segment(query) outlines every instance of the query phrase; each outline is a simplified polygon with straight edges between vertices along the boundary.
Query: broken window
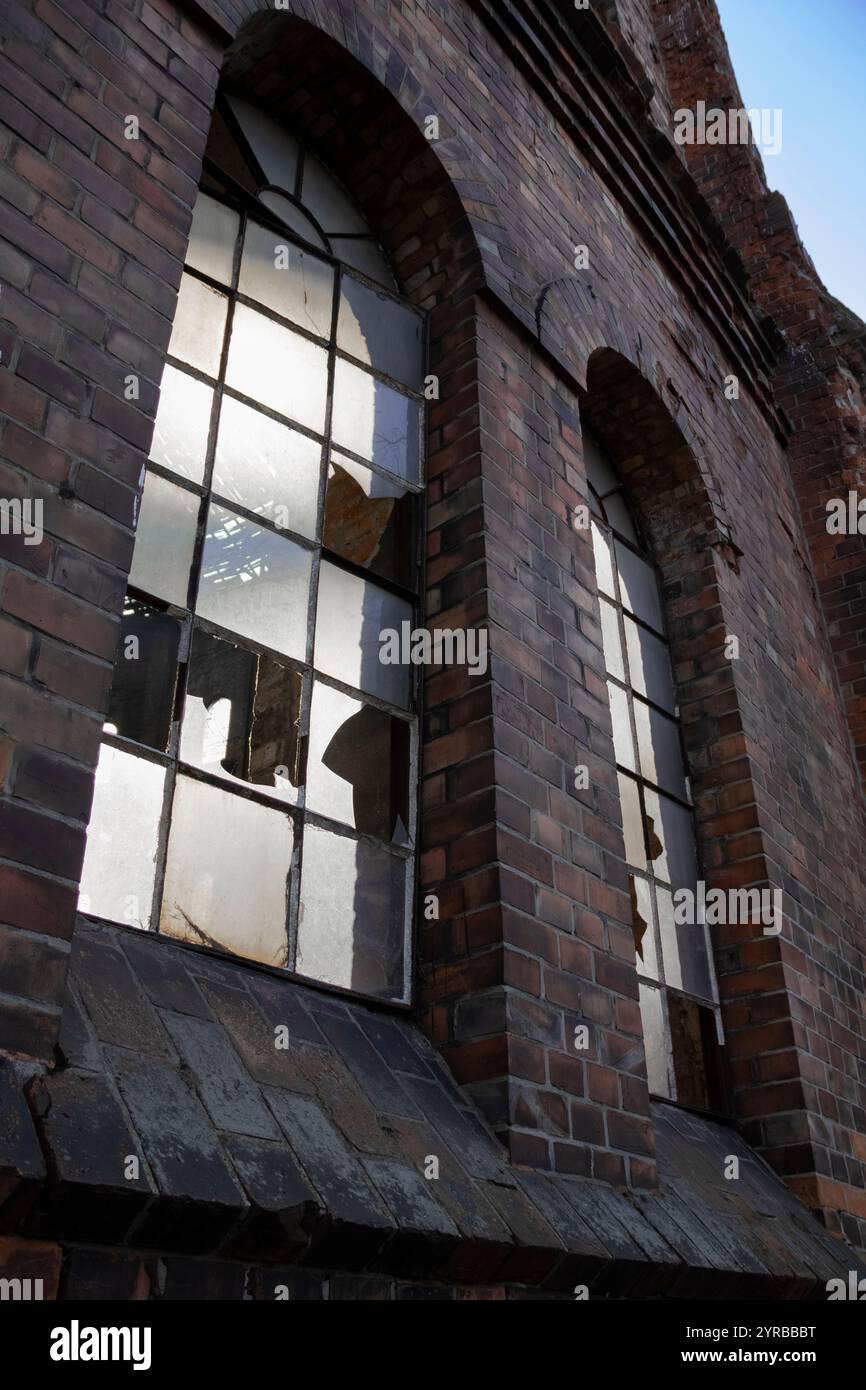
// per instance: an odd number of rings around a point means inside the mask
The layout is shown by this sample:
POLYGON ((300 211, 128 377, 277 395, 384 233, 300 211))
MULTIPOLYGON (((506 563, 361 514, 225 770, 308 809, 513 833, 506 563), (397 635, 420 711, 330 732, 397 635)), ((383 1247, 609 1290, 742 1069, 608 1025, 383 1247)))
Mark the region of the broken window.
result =
POLYGON ((378 997, 408 999, 417 783, 416 672, 380 661, 383 635, 418 619, 426 320, 398 297, 387 259, 348 194, 317 159, 267 113, 236 97, 218 100, 190 237, 139 515, 136 544, 99 766, 82 888, 82 910, 378 997))
POLYGON ((698 864, 693 814, 658 576, 616 472, 596 441, 586 433, 584 439, 603 644, 619 786, 649 1084, 652 1092, 701 1109, 720 1109, 724 1101, 716 1053, 720 1030, 718 996, 706 923, 700 920, 686 926, 675 920, 674 891, 690 888, 697 899, 698 864))

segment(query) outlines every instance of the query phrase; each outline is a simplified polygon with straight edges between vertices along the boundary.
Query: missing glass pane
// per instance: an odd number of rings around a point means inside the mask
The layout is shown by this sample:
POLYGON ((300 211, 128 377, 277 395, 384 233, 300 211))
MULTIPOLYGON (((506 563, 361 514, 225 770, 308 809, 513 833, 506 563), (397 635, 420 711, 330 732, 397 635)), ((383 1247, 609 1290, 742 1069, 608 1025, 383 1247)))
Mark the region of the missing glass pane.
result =
POLYGON ((154 462, 195 483, 203 483, 213 398, 213 389, 167 364, 162 380, 159 403, 150 458, 154 462))
POLYGON ((404 395, 344 360, 338 359, 336 369, 332 433, 336 443, 378 466, 411 482, 419 481, 420 465, 420 407, 418 402, 404 395))
POLYGON ((81 910, 98 917, 144 929, 149 928, 153 904, 160 821, 162 812, 166 772, 161 766, 104 744, 100 751, 81 882, 79 904, 81 910))
POLYGON ((720 1111, 725 1108, 726 1099, 717 1044, 717 1029, 715 1011, 679 995, 667 994, 676 1088, 675 1098, 679 1104, 702 1110, 720 1111))
POLYGON ((410 724, 317 682, 313 694, 307 779, 307 804, 311 810, 383 841, 401 845, 409 844, 410 724))
POLYGON ((406 862, 383 849, 308 825, 305 829, 297 949, 297 970, 302 974, 335 985, 387 999, 400 1000, 405 997, 404 970, 407 909, 406 862))
POLYGON ((172 812, 160 922, 160 931, 197 945, 213 947, 275 967, 287 966, 287 906, 293 847, 293 825, 288 815, 182 775, 177 780, 172 812))
POLYGON ((324 431, 327 390, 328 355, 324 349, 248 307, 240 304, 235 309, 226 377, 227 384, 241 394, 261 403, 284 417, 320 434, 324 431))
POLYGON ((191 275, 184 274, 182 278, 168 351, 169 355, 182 361, 211 377, 217 377, 221 361, 228 302, 226 297, 191 275))
POLYGON ((181 760, 212 774, 266 790, 289 801, 296 801, 299 782, 299 725, 302 681, 300 675, 267 654, 257 654, 196 629, 193 639, 180 749, 181 760))
POLYGON ((258 302, 280 316, 321 337, 330 337, 333 312, 334 272, 330 265, 287 241, 283 234, 251 222, 247 224, 238 287, 241 294, 258 302))
POLYGON ((226 500, 265 517, 275 526, 314 539, 316 534, 321 458, 321 444, 228 396, 223 396, 213 476, 213 490, 226 500))
POLYGON ((311 553, 292 542, 214 503, 209 508, 196 613, 230 632, 299 660, 305 660, 307 640, 307 615, 312 563, 311 553))
POLYGON ((417 313, 345 274, 342 279, 337 341, 338 347, 361 362, 417 391, 422 390, 424 381, 424 321, 417 313))
POLYGON ((381 577, 409 588, 415 587, 417 582, 416 497, 395 481, 389 481, 345 456, 333 451, 328 473, 324 535, 324 545, 333 552, 381 577))
POLYGON ((106 731, 159 751, 167 751, 172 721, 181 631, 179 622, 165 613, 132 597, 127 597, 124 604, 121 630, 106 721, 106 731))
POLYGON ((190 571, 194 552, 200 505, 200 500, 197 496, 153 473, 148 473, 144 485, 129 585, 177 607, 187 607, 190 571))
POLYGON ((323 560, 320 570, 315 652, 315 667, 321 672, 344 684, 393 704, 408 708, 414 668, 403 664, 385 664, 381 660, 385 632, 401 632, 404 622, 411 627, 413 605, 368 582, 323 560))

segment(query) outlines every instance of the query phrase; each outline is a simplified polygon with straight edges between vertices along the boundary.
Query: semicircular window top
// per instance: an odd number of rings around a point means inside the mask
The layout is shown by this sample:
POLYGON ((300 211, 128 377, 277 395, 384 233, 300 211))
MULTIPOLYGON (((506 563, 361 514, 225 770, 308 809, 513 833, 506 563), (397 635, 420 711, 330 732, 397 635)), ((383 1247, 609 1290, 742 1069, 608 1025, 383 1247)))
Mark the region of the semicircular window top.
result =
POLYGON ((418 626, 421 566, 426 319, 392 291, 395 283, 379 245, 343 188, 299 141, 263 111, 231 97, 218 102, 180 290, 142 498, 82 878, 80 910, 101 919, 159 932, 368 996, 402 1003, 410 1000, 418 778, 417 669, 382 661, 395 647, 389 634, 418 626))
POLYGON ((594 437, 583 433, 601 624, 623 826, 650 1093, 702 1110, 723 1111, 726 1097, 717 1052, 723 1038, 711 945, 702 911, 695 826, 659 575, 617 472, 594 437))

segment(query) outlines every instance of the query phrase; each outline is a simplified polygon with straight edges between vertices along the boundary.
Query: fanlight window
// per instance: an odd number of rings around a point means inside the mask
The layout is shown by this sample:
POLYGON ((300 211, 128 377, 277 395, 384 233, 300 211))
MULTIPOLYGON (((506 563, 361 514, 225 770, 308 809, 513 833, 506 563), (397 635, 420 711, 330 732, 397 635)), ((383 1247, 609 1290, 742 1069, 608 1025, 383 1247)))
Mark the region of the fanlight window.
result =
POLYGON ((381 633, 418 621, 426 320, 398 298, 386 258, 347 193, 316 158, 265 113, 231 96, 220 102, 211 135, 161 391, 100 761, 82 885, 82 910, 385 999, 407 1000, 410 980, 409 923, 414 894, 417 742, 415 672, 380 662, 381 633))
POLYGON ((721 1108, 716 1046, 722 1040, 712 955, 705 923, 675 924, 674 894, 677 889, 697 890, 698 863, 690 789, 683 753, 677 702, 658 575, 635 524, 618 476, 596 441, 584 434, 584 449, 590 493, 591 523, 600 604, 602 633, 632 906, 642 1016, 650 1091, 705 1110, 721 1108))

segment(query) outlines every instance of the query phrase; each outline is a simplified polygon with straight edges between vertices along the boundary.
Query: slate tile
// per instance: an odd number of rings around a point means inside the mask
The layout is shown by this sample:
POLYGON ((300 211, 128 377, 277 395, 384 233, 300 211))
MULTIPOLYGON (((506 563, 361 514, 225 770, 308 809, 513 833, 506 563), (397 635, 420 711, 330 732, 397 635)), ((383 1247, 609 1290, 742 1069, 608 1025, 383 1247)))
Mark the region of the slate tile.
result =
POLYGON ((412 1035, 416 1030, 414 1024, 392 1021, 381 1016, 359 1011, 356 1020, 375 1047, 390 1071, 401 1071, 429 1079, 433 1078, 433 1071, 430 1065, 413 1045, 412 1035))
POLYGON ((0 1201, 21 1181, 40 1182, 45 1176, 45 1165, 34 1123, 23 1089, 24 1082, 11 1061, 0 1057, 0 1201))
POLYGON ((82 1005, 78 990, 68 977, 63 1003, 63 1009, 58 1043, 64 1060, 69 1066, 96 1072, 103 1070, 101 1049, 92 1023, 82 1005))
POLYGON ((262 1084, 283 1087, 302 1094, 313 1094, 313 1089, 302 1071, 298 1057, 298 1033, 290 1035, 288 1048, 276 1047, 277 1040, 274 1029, 265 1018, 252 994, 243 988, 231 988, 220 983, 203 982, 204 993, 214 1014, 224 1028, 246 1069, 255 1080, 262 1084))
POLYGON ((231 1258, 291 1262, 300 1257, 309 1246, 312 1233, 325 1216, 324 1207, 286 1144, 238 1136, 227 1136, 225 1145, 250 1204, 250 1211, 239 1230, 233 1234, 223 1252, 231 1258))
POLYGON ((139 937, 123 933, 120 939, 123 950, 139 982, 153 1003, 159 1008, 204 1019, 211 1016, 199 986, 186 969, 189 952, 170 945, 158 935, 143 934, 139 937))
POLYGON ((272 1036, 275 1028, 282 1025, 288 1028, 290 1041, 294 1039, 325 1045, 327 1041, 323 1035, 308 1005, 313 992, 306 990, 295 981, 289 979, 283 980, 260 974, 250 974, 248 983, 250 991, 257 1003, 270 1027, 272 1036))
POLYGON ((226 1132, 276 1140, 279 1130, 260 1096, 257 1088, 242 1068, 220 1024, 182 1015, 163 1013, 163 1020, 181 1056, 195 1080, 197 1090, 216 1128, 226 1132))
POLYGON ((593 1291, 606 1296, 621 1297, 638 1296, 648 1273, 648 1262, 646 1254, 619 1220, 615 1212, 611 1212, 603 1200, 603 1184, 586 1180, 563 1180, 561 1190, 564 1196, 596 1238, 609 1252, 610 1262, 600 1274, 593 1291))
POLYGON ((313 1091, 332 1120, 356 1149, 369 1155, 399 1157, 399 1146, 393 1133, 373 1109, 339 1054, 329 1049, 298 1044, 295 1050, 297 1060, 313 1091))
POLYGON ((435 1184, 427 1181, 418 1171, 405 1164, 386 1159, 364 1159, 364 1167, 397 1223, 397 1233, 372 1266, 378 1270, 408 1277, 423 1277, 433 1275, 441 1268, 459 1240, 458 1229, 436 1197, 435 1184))
POLYGON ((548 1282, 566 1257, 565 1245, 559 1235, 521 1188, 486 1181, 483 1185, 483 1192, 510 1229, 513 1239, 513 1248, 498 1275, 503 1281, 523 1284, 540 1285, 548 1282))
POLYGON ((319 1018, 320 1026, 340 1056, 352 1072, 374 1109, 385 1114, 418 1115, 417 1106, 403 1088, 397 1076, 387 1065, 367 1037, 351 1018, 342 1019, 322 1013, 319 1018))
POLYGON ((604 1246, 578 1214, 561 1189, 567 1179, 526 1170, 515 1171, 518 1182, 527 1196, 561 1240, 567 1253, 548 1281, 548 1287, 570 1293, 578 1283, 591 1288, 609 1262, 609 1255, 604 1246))
MULTIPOLYGON (((489 1137, 479 1125, 473 1123, 453 1101, 450 1094, 438 1083, 404 1075, 401 1082, 414 1100, 417 1112, 436 1128, 449 1148, 460 1156, 460 1163, 472 1176, 505 1182, 513 1182, 509 1175, 504 1152, 495 1140, 489 1137)), ((452 1080, 449 1088, 452 1094, 457 1093, 457 1083, 452 1080)))
POLYGON ((103 931, 88 927, 77 932, 73 942, 71 957, 71 970, 99 1039, 103 1042, 164 1058, 173 1057, 169 1043, 150 1002, 139 985, 123 952, 103 931))

